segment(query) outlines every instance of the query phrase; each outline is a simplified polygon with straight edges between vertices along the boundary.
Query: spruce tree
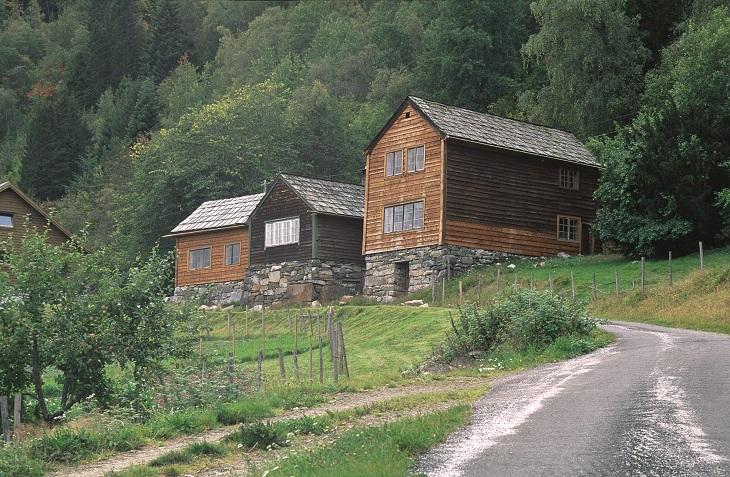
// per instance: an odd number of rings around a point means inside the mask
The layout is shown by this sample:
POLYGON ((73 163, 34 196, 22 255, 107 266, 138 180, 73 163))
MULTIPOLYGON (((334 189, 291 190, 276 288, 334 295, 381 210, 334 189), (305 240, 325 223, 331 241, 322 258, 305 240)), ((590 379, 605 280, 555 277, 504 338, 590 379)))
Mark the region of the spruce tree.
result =
POLYGON ((62 197, 66 189, 80 169, 82 155, 89 141, 89 134, 83 123, 73 98, 67 92, 60 92, 48 98, 39 98, 34 107, 26 138, 26 152, 21 164, 21 188, 37 198, 45 200, 54 200, 62 197))
POLYGON ((159 82, 172 70, 176 67, 181 56, 185 55, 187 40, 185 34, 180 25, 179 18, 179 4, 173 0, 159 0, 154 7, 151 19, 151 39, 147 46, 146 59, 146 74, 154 78, 155 82, 159 82))

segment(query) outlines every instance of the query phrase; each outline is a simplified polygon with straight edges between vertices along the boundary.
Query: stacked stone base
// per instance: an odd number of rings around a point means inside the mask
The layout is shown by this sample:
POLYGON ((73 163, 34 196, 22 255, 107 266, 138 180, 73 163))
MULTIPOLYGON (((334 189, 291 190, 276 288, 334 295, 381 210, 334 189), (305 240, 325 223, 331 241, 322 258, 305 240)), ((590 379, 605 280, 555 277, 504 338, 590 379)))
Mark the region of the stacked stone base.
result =
POLYGON ((243 304, 246 291, 244 281, 232 281, 228 282, 176 287, 172 301, 176 303, 189 302, 208 305, 216 305, 223 306, 243 304))
POLYGON ((362 264, 315 260, 295 261, 250 267, 242 281, 176 287, 173 301, 178 303, 188 301, 206 305, 247 305, 251 307, 258 305, 270 306, 285 301, 297 303, 310 303, 316 300, 323 302, 335 301, 344 295, 358 295, 362 293, 364 269, 362 264))
POLYGON ((378 301, 386 303, 394 301, 396 296, 404 291, 398 289, 396 264, 400 262, 408 262, 409 275, 408 280, 408 293, 430 287, 434 280, 438 282, 449 275, 454 276, 467 271, 472 268, 506 262, 519 257, 513 254, 456 246, 447 245, 422 247, 367 255, 363 294, 367 296, 376 297, 378 301))

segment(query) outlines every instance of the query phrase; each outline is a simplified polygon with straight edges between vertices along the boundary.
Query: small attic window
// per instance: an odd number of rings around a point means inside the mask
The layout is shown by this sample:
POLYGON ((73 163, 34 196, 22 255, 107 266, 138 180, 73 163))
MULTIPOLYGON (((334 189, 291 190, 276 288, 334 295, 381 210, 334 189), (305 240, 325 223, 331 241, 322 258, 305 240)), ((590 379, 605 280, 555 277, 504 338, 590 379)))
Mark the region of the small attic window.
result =
POLYGON ((410 111, 406 111, 405 114, 405 118, 407 119, 411 117, 411 113, 410 111))
POLYGON ((13 215, 9 213, 1 213, 0 211, 0 227, 5 228, 12 228, 14 227, 13 220, 13 215))

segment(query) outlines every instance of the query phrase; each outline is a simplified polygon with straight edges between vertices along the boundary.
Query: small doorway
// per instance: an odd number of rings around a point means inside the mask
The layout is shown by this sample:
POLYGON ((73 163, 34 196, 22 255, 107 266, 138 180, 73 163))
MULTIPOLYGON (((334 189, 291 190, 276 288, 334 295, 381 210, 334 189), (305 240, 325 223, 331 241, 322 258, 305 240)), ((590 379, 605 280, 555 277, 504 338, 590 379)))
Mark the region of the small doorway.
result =
POLYGON ((394 271, 395 277, 394 286, 396 295, 399 296, 407 295, 409 288, 409 262, 405 261, 400 262, 396 262, 394 271))
POLYGON ((601 246, 600 242, 596 237, 594 228, 593 224, 587 223, 582 224, 581 237, 581 254, 586 255, 592 255, 601 252, 601 246))

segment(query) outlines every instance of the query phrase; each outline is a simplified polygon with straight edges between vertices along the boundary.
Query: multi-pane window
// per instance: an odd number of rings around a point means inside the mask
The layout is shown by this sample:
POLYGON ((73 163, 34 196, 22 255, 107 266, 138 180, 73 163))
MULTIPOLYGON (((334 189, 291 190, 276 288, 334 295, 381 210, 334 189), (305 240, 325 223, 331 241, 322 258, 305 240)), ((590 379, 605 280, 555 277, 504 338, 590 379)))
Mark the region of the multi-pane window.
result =
POLYGON ((13 215, 8 213, 0 213, 0 227, 7 228, 13 228, 13 215))
POLYGON ((403 160, 402 159, 402 150, 397 150, 386 153, 386 176, 391 176, 398 175, 402 173, 403 160))
POLYGON ((240 262, 240 250, 241 244, 240 243, 225 244, 225 255, 224 262, 226 266, 234 265, 238 265, 240 262))
POLYGON ((578 239, 579 219, 574 217, 558 216, 558 239, 562 240, 577 241, 578 239))
POLYGON ((423 227, 423 201, 410 203, 384 208, 384 232, 387 233, 419 229, 423 227))
POLYGON ((423 171, 425 164, 425 146, 417 146, 419 147, 407 148, 407 172, 423 171))
POLYGON ((201 269, 210 268, 211 264, 211 247, 206 247, 204 248, 194 249, 189 251, 189 270, 194 270, 201 269))
POLYGON ((265 246, 270 247, 298 243, 299 241, 299 218, 297 217, 266 223, 266 231, 265 246))
POLYGON ((560 168, 559 175, 559 184, 561 188, 572 190, 579 190, 579 174, 577 170, 573 169, 560 168))

